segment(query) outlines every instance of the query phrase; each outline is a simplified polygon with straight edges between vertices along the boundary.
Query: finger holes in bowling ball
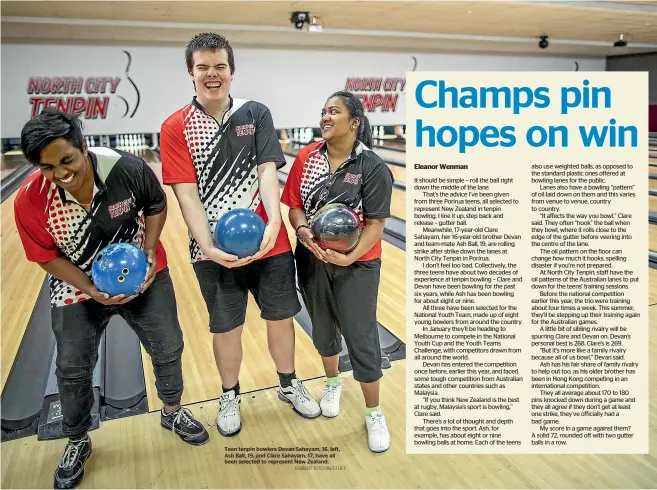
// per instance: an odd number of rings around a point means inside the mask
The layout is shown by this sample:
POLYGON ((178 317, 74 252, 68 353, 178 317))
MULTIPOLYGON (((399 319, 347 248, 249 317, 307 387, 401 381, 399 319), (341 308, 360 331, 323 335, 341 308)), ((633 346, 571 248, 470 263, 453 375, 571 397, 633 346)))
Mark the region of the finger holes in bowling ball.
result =
POLYGON ((92 280, 98 290, 114 296, 123 294, 127 297, 138 291, 148 270, 148 264, 146 255, 142 250, 132 245, 124 243, 114 243, 99 252, 92 265, 92 280))

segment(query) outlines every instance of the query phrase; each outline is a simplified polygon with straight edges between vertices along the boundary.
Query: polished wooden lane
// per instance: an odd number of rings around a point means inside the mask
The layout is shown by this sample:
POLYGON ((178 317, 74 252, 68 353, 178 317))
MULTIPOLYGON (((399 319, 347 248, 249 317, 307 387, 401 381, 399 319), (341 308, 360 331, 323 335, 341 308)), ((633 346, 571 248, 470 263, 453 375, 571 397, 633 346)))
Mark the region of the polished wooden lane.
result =
POLYGON ((24 166, 28 166, 32 165, 28 163, 23 156, 22 152, 16 150, 12 150, 0 155, 0 179, 4 179, 10 175, 15 171, 20 168, 24 166))
POLYGON ((657 270, 655 269, 649 268, 649 305, 651 306, 657 304, 657 270))
MULTIPOLYGON (((373 145, 375 149, 386 149, 381 147, 397 148, 405 150, 406 146, 405 140, 401 140, 396 138, 392 138, 388 137, 389 138, 379 139, 375 138, 373 141, 373 145)), ((401 153, 400 151, 396 153, 401 153)))
POLYGON ((406 184, 406 180, 405 176, 406 172, 406 168, 390 164, 387 165, 390 170, 396 183, 405 184, 406 184))
POLYGON ((387 160, 391 160, 396 162, 405 163, 406 156, 406 152, 395 151, 384 148, 378 147, 374 147, 372 150, 379 155, 382 159, 387 160))
MULTIPOLYGON (((214 428, 210 429, 211 439, 205 446, 190 447, 159 427, 159 414, 152 413, 105 422, 99 430, 92 433, 94 453, 87 464, 84 486, 90 488, 436 488, 653 488, 657 478, 657 410, 654 396, 650 403, 650 455, 407 455, 405 449, 405 361, 397 361, 385 372, 381 385, 381 400, 391 433, 391 447, 386 453, 372 454, 366 446, 362 396, 358 385, 349 374, 343 375, 344 388, 340 415, 334 419, 303 420, 277 399, 275 389, 262 390, 242 397, 242 431, 234 438, 222 438, 214 428), (292 465, 250 464, 226 464, 227 448, 267 447, 284 448, 309 448, 327 446, 338 448, 329 464, 335 468, 329 471, 299 471, 292 465)), ((52 474, 64 449, 62 441, 37 442, 35 437, 2 443, 2 487, 7 488, 51 488, 52 474)), ((217 401, 210 401, 190 407, 201 420, 211 419, 217 411, 217 401)), ((323 379, 306 382, 310 392, 318 399, 323 385, 323 379)), ((650 307, 650 330, 653 340, 656 333, 657 306, 650 307)), ((651 366, 650 389, 654 395, 657 387, 656 365, 651 366)), ((651 358, 657 355, 657 349, 654 340, 649 346, 651 358)))
POLYGON ((648 232, 649 240, 649 250, 651 250, 655 252, 657 252, 657 225, 651 224, 649 224, 648 232))
POLYGON ((648 197, 649 211, 652 212, 657 212, 657 196, 650 196, 648 197))

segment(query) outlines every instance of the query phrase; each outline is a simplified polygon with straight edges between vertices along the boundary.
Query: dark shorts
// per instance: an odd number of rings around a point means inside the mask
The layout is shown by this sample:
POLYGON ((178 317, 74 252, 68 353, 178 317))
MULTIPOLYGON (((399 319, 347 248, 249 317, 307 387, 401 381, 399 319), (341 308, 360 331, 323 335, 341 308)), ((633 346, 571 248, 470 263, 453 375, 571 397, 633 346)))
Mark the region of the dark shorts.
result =
POLYGON ((200 288, 207 307, 210 319, 210 332, 215 333, 225 333, 245 324, 248 295, 250 291, 261 311, 261 318, 272 321, 281 320, 294 317, 302 308, 297 294, 295 278, 295 267, 293 253, 289 251, 236 268, 226 268, 212 261, 200 261, 193 264, 200 288))
POLYGON ((313 343, 322 357, 336 356, 342 351, 341 334, 344 338, 348 349, 355 380, 367 383, 376 381, 382 377, 381 362, 381 354, 376 313, 381 263, 380 259, 358 262, 346 267, 323 263, 303 246, 299 245, 295 252, 299 283, 303 299, 311 319, 313 343))

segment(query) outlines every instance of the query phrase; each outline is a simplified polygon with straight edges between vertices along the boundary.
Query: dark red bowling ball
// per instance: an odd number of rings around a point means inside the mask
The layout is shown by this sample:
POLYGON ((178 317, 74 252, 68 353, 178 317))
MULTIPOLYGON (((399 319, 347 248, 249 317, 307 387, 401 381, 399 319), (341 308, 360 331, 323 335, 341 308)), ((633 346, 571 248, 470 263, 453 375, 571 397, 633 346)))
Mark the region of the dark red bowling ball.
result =
POLYGON ((360 238, 362 228, 358 216, 352 208, 343 204, 337 203, 332 203, 323 207, 314 215, 309 224, 314 237, 315 242, 323 249, 331 249, 342 253, 346 253, 354 249, 357 245, 360 238))

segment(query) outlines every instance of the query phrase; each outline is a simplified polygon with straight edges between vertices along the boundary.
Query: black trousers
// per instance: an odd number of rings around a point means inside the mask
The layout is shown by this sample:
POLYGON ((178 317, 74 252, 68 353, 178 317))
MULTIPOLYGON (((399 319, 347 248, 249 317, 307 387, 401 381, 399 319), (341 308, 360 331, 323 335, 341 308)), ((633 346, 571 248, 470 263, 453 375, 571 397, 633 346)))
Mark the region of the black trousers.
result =
POLYGON ((383 376, 381 368, 382 358, 378 334, 377 311, 378 292, 380 277, 381 259, 356 262, 347 267, 323 263, 300 243, 295 250, 295 255, 300 289, 312 323, 312 337, 314 345, 322 357, 329 357, 337 355, 342 351, 341 333, 345 340, 353 369, 353 376, 356 381, 367 383, 375 382, 383 376))
POLYGON ((84 435, 92 425, 91 412, 94 403, 92 376, 98 357, 98 347, 104 330, 113 316, 119 314, 135 332, 152 360, 158 396, 166 405, 175 405, 180 402, 183 390, 183 382, 181 360, 184 345, 182 331, 178 320, 175 294, 168 267, 158 272, 152 284, 145 292, 127 304, 107 306, 91 299, 83 302, 51 309, 52 325, 57 345, 56 374, 63 417, 63 433, 71 438, 84 435))

